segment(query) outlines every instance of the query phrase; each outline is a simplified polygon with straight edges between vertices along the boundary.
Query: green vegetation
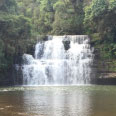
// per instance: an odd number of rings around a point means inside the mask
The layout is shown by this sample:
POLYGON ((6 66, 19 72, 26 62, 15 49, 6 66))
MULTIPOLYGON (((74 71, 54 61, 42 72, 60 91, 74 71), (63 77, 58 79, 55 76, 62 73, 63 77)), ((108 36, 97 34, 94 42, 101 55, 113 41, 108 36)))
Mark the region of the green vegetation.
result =
POLYGON ((35 36, 37 34, 42 35, 53 34, 57 35, 72 34, 86 34, 90 35, 93 39, 92 40, 95 45, 100 48, 99 50, 101 53, 101 57, 104 59, 109 59, 116 58, 116 43, 115 45, 116 39, 116 0, 17 0, 17 4, 18 14, 20 14, 30 19, 32 26, 32 32, 35 36))
POLYGON ((33 42, 31 38, 32 36, 32 26, 31 22, 29 18, 22 15, 17 15, 17 5, 15 1, 16 0, 4 0, 0 1, 0 77, 4 76, 3 73, 5 74, 9 72, 12 68, 15 62, 15 58, 18 56, 22 55, 23 53, 27 51, 28 47, 31 44, 33 44, 33 42))
POLYGON ((18 13, 23 15, 31 19, 33 27, 33 31, 34 33, 43 34, 54 34, 58 35, 67 34, 81 34, 83 31, 83 21, 84 17, 83 4, 83 0, 17 0, 18 6, 18 13))
POLYGON ((25 52, 29 52, 30 48, 36 41, 35 37, 40 34, 40 38, 44 38, 43 34, 44 35, 53 34, 57 35, 72 34, 70 35, 77 34, 87 34, 91 36, 92 40, 92 44, 99 50, 101 57, 101 59, 106 60, 115 60, 116 56, 116 0, 0 0, 0 74, 3 72, 7 71, 12 67, 15 62, 15 58, 20 55, 20 56, 25 52))
MULTIPOLYGON (((103 58, 108 59, 116 58, 116 0, 93 0, 90 6, 85 7, 85 16, 84 21, 85 27, 87 31, 85 31, 89 34, 95 35, 93 34, 97 33, 98 37, 97 36, 98 40, 97 43, 95 42, 100 49, 101 54, 103 58)), ((93 35, 93 38, 95 41, 94 37, 93 35)))

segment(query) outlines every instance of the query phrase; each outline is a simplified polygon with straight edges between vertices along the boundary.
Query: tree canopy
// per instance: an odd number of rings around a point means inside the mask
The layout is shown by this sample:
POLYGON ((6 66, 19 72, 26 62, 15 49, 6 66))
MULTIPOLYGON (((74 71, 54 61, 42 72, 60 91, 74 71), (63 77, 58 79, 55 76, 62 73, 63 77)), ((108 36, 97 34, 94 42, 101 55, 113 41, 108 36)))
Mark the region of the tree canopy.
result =
POLYGON ((8 68, 12 66, 14 62, 14 57, 27 51, 28 48, 33 44, 36 39, 33 38, 39 35, 62 35, 69 34, 67 35, 80 34, 87 34, 91 36, 92 36, 94 43, 95 45, 100 47, 100 51, 103 57, 107 59, 110 58, 116 58, 116 0, 0 0, 0 55, 0 71, 3 69, 7 67, 8 68))

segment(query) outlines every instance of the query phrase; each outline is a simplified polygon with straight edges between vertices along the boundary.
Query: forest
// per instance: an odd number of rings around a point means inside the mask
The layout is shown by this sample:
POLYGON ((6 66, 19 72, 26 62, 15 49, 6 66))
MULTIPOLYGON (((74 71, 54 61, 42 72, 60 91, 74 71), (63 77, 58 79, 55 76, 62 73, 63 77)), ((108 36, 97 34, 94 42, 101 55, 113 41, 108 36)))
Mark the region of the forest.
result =
POLYGON ((5 77, 6 73, 10 71, 18 61, 17 57, 21 57, 23 53, 25 53, 30 52, 32 47, 36 42, 37 35, 40 40, 45 38, 46 35, 88 35, 90 36, 92 45, 99 51, 101 59, 104 60, 111 60, 114 62, 110 64, 115 68, 111 69, 116 72, 116 60, 115 62, 116 56, 116 0, 0 0, 0 77, 1 79, 5 77))

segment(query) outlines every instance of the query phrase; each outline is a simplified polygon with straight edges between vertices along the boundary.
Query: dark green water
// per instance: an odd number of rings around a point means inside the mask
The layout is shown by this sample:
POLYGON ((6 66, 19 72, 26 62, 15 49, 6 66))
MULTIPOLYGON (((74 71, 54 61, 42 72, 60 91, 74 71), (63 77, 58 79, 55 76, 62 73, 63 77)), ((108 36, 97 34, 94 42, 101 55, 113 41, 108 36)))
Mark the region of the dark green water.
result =
POLYGON ((40 87, 21 87, 1 88, 0 91, 0 116, 116 116, 116 86, 67 86, 61 87, 52 86, 54 87, 46 86, 40 87))

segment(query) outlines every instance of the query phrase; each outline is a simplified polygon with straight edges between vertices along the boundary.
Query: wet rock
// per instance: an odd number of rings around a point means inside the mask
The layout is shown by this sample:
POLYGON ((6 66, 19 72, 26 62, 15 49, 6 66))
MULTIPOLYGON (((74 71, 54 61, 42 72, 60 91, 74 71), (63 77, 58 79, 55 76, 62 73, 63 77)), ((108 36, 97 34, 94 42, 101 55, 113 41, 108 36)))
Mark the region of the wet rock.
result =
POLYGON ((68 50, 70 47, 70 39, 66 37, 65 38, 63 41, 64 46, 65 50, 68 50))

